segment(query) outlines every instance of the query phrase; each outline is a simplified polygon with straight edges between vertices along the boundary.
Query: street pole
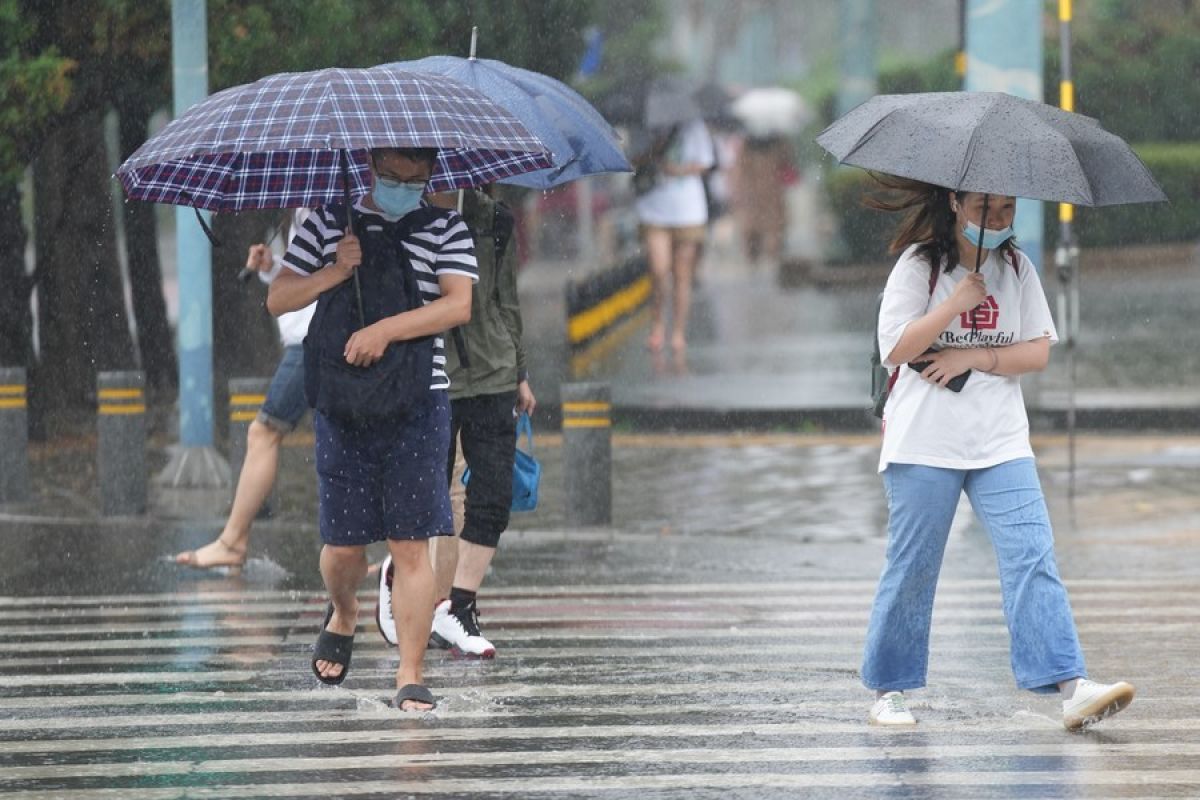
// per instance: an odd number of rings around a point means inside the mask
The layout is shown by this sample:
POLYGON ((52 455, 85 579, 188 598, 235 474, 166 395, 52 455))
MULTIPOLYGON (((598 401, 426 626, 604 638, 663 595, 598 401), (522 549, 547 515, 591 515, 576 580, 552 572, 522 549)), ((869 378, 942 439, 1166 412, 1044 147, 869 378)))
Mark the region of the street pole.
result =
MULTIPOLYGON (((179 357, 179 446, 168 465, 156 479, 157 484, 177 488, 220 488, 229 484, 229 468, 214 448, 214 420, 211 250, 209 241, 194 216, 192 208, 176 207, 176 238, 179 302, 177 337, 179 357)), ((174 116, 179 117, 190 107, 206 97, 208 90, 206 0, 171 0, 174 116)))
MULTIPOLYGON (((1060 236, 1055 255, 1055 263, 1059 286, 1057 301, 1058 323, 1063 329, 1062 334, 1067 351, 1068 391, 1067 418, 1068 446, 1068 498, 1073 507, 1076 485, 1076 385, 1077 343, 1079 320, 1079 284, 1078 277, 1079 251, 1073 232, 1074 205, 1063 203, 1059 205, 1060 236)), ((1072 0, 1059 0, 1060 80, 1060 107, 1067 112, 1074 112, 1074 89, 1071 66, 1071 38, 1072 0)))
MULTIPOLYGON (((966 39, 967 61, 965 87, 966 91, 983 91, 1004 92, 1014 96, 1037 101, 1043 101, 1042 25, 1043 0, 968 0, 966 16, 966 39)), ((1042 240, 1043 202, 1020 198, 1017 202, 1017 212, 1013 225, 1022 249, 1040 270, 1042 263, 1042 240)))
POLYGON ((840 61, 840 76, 836 99, 836 116, 840 117, 876 94, 877 89, 876 28, 875 0, 842 0, 840 6, 840 30, 839 39, 840 61))

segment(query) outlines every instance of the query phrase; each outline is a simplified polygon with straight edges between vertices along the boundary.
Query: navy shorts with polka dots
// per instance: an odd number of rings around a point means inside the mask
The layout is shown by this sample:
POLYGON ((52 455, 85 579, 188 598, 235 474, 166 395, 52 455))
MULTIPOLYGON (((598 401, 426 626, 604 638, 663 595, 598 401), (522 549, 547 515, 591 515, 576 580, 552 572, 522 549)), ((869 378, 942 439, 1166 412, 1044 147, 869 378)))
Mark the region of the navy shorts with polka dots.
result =
POLYGON ((345 422, 314 412, 319 498, 320 536, 325 544, 341 546, 365 545, 386 539, 419 540, 452 533, 453 528, 445 466, 449 447, 450 407, 446 390, 433 390, 427 407, 398 418, 345 422))

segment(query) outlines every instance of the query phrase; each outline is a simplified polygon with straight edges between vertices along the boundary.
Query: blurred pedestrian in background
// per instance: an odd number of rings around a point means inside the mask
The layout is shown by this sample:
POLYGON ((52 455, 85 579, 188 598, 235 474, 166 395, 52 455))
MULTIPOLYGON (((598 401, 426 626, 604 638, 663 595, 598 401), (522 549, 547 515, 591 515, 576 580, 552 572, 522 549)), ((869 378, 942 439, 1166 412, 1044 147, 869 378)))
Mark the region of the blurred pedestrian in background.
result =
POLYGON ((652 319, 647 345, 655 353, 661 351, 667 339, 667 296, 672 298, 670 347, 679 355, 686 349, 686 333, 690 309, 694 270, 707 234, 708 210, 703 176, 715 165, 714 143, 703 121, 695 118, 655 132, 648 147, 633 160, 635 167, 636 214, 639 221, 643 248, 653 280, 652 319))
POLYGON ((782 258, 787 232, 787 209, 785 191, 798 180, 790 138, 780 134, 759 135, 749 134, 743 140, 738 154, 734 173, 736 177, 735 206, 745 257, 751 265, 757 267, 764 263, 771 268, 777 267, 782 258))
MULTIPOLYGON (((516 440, 515 413, 532 415, 537 403, 529 382, 516 280, 517 255, 511 211, 484 191, 466 191, 461 212, 474 238, 479 278, 473 289, 471 320, 452 334, 457 343, 447 349, 447 370, 450 380, 451 416, 451 446, 448 453, 447 468, 456 539, 440 537, 431 540, 437 602, 432 623, 431 643, 465 657, 492 658, 497 649, 480 631, 476 597, 492 562, 501 535, 509 525, 516 440), (461 480, 465 468, 470 468, 470 482, 464 487, 461 480)), ((393 645, 397 640, 391 612, 392 569, 390 556, 382 565, 377 620, 382 636, 393 645)), ((456 192, 433 197, 433 203, 453 208, 457 201, 456 192)))
MULTIPOLYGON (((1070 606, 1056 564, 1052 529, 1034 461, 1019 377, 1043 370, 1058 337, 1035 266, 1013 243, 1014 197, 951 190, 906 179, 883 179, 896 194, 867 201, 881 210, 907 212, 892 243, 892 252, 902 252, 884 290, 877 331, 879 350, 895 379, 883 413, 883 443, 879 462, 889 511, 887 556, 871 614, 862 669, 862 682, 878 695, 868 719, 878 725, 915 725, 903 692, 925 686, 933 602, 947 538, 964 490, 995 549, 1010 641, 1011 666, 1018 686, 1038 693, 1061 693, 1063 724, 1073 731, 1121 710, 1133 700, 1134 688, 1124 681, 1108 685, 1089 681, 1070 606), (966 375, 966 383, 952 390, 951 381, 966 375), (963 264, 981 264, 977 272, 963 264)), ((972 688, 986 697, 987 685, 972 688)))
MULTIPOLYGON (((283 354, 270 383, 265 401, 247 430, 246 452, 229 515, 222 531, 212 542, 196 550, 178 553, 176 563, 202 569, 222 567, 237 572, 246 562, 251 526, 272 491, 277 474, 280 449, 284 436, 295 428, 308 408, 304 390, 303 342, 316 306, 312 303, 300 309, 279 315, 277 320, 283 354)), ((268 242, 249 247, 245 270, 256 274, 269 286, 283 270, 282 247, 273 252, 268 242)), ((288 243, 309 215, 308 209, 297 209, 289 215, 287 237, 288 243)))

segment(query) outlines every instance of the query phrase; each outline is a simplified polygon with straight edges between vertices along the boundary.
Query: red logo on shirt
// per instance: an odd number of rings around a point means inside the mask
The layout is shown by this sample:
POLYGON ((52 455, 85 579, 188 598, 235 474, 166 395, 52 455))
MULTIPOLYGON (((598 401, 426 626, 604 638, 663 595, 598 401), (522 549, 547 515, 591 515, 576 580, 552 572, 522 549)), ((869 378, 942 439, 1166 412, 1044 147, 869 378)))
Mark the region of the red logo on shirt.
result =
POLYGON ((992 330, 998 328, 999 312, 998 304, 993 296, 988 295, 983 303, 970 311, 960 314, 960 323, 963 328, 969 328, 973 327, 978 330, 992 330), (971 319, 974 318, 974 326, 971 319))

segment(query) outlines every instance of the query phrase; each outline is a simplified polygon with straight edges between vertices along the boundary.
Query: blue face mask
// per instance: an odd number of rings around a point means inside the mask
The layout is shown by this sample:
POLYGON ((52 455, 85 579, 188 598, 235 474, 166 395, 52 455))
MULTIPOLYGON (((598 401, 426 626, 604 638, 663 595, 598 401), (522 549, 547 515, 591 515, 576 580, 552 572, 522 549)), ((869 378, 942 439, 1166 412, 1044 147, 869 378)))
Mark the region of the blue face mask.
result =
POLYGON ((376 176, 374 188, 372 192, 372 198, 381 211, 392 216, 404 216, 419 206, 425 190, 425 183, 406 183, 383 178, 376 176))
MULTIPOLYGON (((1009 226, 999 230, 985 229, 983 233, 982 247, 989 250, 995 249, 1014 236, 1016 232, 1009 226)), ((962 233, 972 245, 980 246, 980 227, 973 222, 967 221, 962 228, 962 233)))

